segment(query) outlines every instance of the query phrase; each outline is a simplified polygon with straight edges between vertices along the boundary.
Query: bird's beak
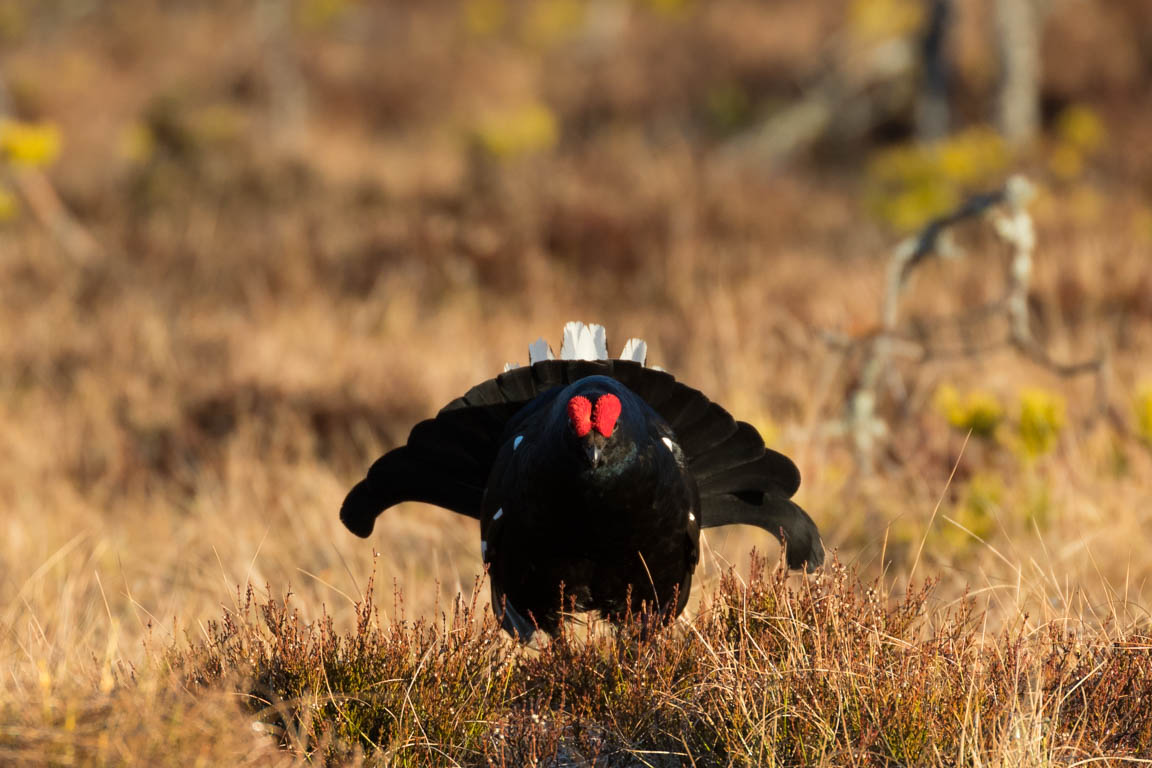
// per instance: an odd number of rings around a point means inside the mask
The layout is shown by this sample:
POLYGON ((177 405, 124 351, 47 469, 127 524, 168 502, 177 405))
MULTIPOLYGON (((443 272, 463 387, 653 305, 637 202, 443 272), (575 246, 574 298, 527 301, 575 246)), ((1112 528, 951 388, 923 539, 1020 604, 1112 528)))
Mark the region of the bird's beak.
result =
POLYGON ((595 467, 599 465, 602 455, 602 447, 596 442, 592 441, 588 441, 585 446, 586 453, 589 459, 591 466, 595 467))

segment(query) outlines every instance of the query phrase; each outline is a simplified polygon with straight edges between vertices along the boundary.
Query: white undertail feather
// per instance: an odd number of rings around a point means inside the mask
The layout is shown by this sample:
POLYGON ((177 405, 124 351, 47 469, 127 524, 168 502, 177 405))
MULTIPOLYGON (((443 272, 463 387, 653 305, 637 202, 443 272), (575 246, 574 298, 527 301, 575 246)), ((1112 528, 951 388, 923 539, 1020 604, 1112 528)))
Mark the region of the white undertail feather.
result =
POLYGON ((563 335, 563 342, 560 355, 561 359, 576 360, 594 360, 607 359, 606 333, 602 325, 595 324, 587 325, 576 320, 565 325, 563 335))
POLYGON ((534 364, 542 361, 555 359, 552 349, 542 337, 533 342, 529 347, 529 352, 530 364, 534 364))
MULTIPOLYGON (((562 343, 559 360, 608 360, 606 332, 604 326, 597 324, 587 324, 577 321, 571 321, 564 326, 562 343)), ((633 337, 627 340, 620 355, 619 359, 646 365, 647 345, 643 339, 633 337)), ((529 365, 558 358, 542 336, 529 345, 529 365)), ((504 373, 520 367, 518 363, 508 362, 504 367, 504 373)))
POLYGON ((641 339, 632 337, 625 344, 619 359, 630 360, 644 365, 646 360, 647 348, 646 342, 641 339))
POLYGON ((588 327, 591 332, 595 349, 596 359, 607 360, 608 356, 606 336, 606 331, 603 325, 596 324, 591 324, 588 327))

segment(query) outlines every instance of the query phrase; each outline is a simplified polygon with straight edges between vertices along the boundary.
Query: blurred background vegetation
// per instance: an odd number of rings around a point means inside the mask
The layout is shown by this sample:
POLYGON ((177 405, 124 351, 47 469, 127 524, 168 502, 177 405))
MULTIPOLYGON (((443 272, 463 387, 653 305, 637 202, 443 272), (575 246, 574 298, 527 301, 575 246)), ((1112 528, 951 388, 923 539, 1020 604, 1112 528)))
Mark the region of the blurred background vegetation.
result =
MULTIPOLYGON (((389 513, 370 544, 355 540, 335 520, 341 496, 377 454, 403 440, 412 424, 510 361, 526 362, 526 344, 572 318, 605 323, 618 344, 634 334, 650 341, 650 360, 709 393, 799 461, 805 480, 799 496, 841 558, 902 584, 913 569, 942 576, 941 599, 975 585, 999 618, 1025 607, 1103 615, 1152 603, 1152 565, 1139 555, 1152 530, 1152 12, 1147 0, 930 1, 910 0, 0 0, 0 580, 1 660, 27 675, 108 675, 156 631, 177 640, 245 581, 294 587, 307 614, 359 593, 378 548, 383 584, 395 577, 413 614, 471 584, 480 567, 474 523, 418 504, 389 513), (827 343, 827 333, 862 339, 879 329, 886 260, 899 239, 1016 172, 1034 181, 1037 248, 1028 305, 1037 339, 1059 361, 1107 354, 1106 376, 1061 377, 1008 349, 894 361, 876 406, 886 425, 874 474, 860 474, 836 423, 859 371, 859 356, 827 343)), ((933 349, 1000 337, 998 327, 949 328, 944 321, 999 298, 1005 285, 1005 246, 976 222, 955 232, 963 256, 919 269, 902 308, 909 335, 933 349)), ((711 535, 702 583, 771 538, 740 529, 711 535)))

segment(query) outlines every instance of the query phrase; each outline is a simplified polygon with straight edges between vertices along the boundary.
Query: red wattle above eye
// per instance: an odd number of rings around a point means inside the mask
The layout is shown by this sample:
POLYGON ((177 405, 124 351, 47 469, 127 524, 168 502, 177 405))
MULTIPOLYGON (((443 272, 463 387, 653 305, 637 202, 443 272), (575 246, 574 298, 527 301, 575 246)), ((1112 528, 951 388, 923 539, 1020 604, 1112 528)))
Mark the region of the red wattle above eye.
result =
POLYGON ((582 437, 586 436, 592 429, 592 405, 588 398, 581 396, 575 396, 568 401, 567 412, 570 423, 577 436, 582 437))
POLYGON ((622 406, 618 398, 611 394, 605 394, 598 398, 591 415, 591 422, 599 433, 605 437, 610 437, 622 410, 622 406))

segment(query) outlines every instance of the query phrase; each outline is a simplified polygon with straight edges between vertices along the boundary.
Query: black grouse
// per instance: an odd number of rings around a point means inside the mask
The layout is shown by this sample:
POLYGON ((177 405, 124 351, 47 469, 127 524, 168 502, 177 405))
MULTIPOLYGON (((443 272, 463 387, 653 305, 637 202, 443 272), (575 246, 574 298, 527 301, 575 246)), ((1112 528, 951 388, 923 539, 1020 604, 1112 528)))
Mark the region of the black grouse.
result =
POLYGON ((790 499, 800 485, 799 471, 789 458, 766 447, 757 430, 662 370, 645 367, 646 344, 630 339, 619 359, 608 359, 602 326, 568 323, 559 360, 542 339, 531 346, 528 367, 508 366, 503 374, 479 384, 412 429, 407 443, 380 457, 346 497, 339 516, 352 533, 367 538, 382 510, 403 501, 423 501, 481 520, 481 554, 488 568, 494 608, 507 632, 526 641, 537 628, 554 635, 565 609, 593 610, 614 619, 645 602, 672 619, 684 609, 698 557, 700 529, 735 523, 757 525, 783 539, 790 568, 816 568, 825 554, 814 521, 790 499))

